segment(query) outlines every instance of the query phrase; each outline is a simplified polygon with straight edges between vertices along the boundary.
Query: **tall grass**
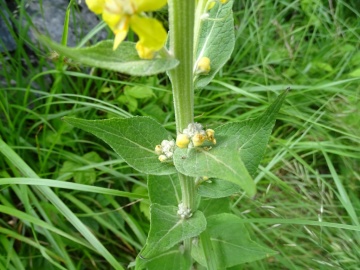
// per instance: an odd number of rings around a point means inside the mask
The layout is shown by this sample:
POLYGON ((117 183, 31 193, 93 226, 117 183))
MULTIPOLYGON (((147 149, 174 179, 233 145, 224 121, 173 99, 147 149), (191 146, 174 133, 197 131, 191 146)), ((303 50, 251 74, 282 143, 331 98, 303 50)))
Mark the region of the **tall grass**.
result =
MULTIPOLYGON (((255 180, 258 184, 258 193, 254 199, 235 194, 231 199, 233 212, 242 217, 253 233, 252 238, 278 251, 278 255, 255 263, 245 265, 243 269, 357 269, 360 261, 359 189, 360 171, 360 95, 359 78, 360 60, 359 47, 360 27, 357 1, 293 1, 279 0, 246 1, 235 1, 236 46, 231 59, 211 84, 204 89, 196 91, 196 120, 212 127, 228 121, 238 121, 253 117, 264 111, 272 100, 288 86, 291 90, 281 111, 264 159, 255 180)), ((29 40, 26 30, 20 23, 20 19, 30 20, 24 10, 24 2, 19 2, 18 13, 10 18, 16 27, 13 34, 17 42, 17 50, 0 54, 0 116, 1 120, 0 197, 0 269, 105 269, 125 267, 133 260, 145 241, 149 227, 146 193, 146 177, 130 168, 105 145, 94 137, 62 122, 61 117, 68 115, 91 119, 137 115, 151 115, 167 127, 170 131, 174 131, 174 118, 168 81, 162 76, 147 78, 133 78, 103 70, 90 69, 60 58, 54 64, 49 60, 48 53, 29 40), (136 110, 129 112, 127 106, 118 100, 125 86, 145 85, 152 89, 155 97, 140 100, 136 110)))

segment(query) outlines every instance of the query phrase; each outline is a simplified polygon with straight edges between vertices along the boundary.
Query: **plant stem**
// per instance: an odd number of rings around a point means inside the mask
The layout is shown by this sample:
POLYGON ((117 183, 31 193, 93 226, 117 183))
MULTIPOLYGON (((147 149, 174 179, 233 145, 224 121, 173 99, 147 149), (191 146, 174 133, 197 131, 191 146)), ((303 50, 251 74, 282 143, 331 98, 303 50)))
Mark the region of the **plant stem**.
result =
MULTIPOLYGON (((194 122, 194 107, 193 64, 194 30, 195 4, 195 0, 168 0, 169 7, 170 45, 170 52, 180 63, 176 68, 169 71, 169 75, 172 85, 176 126, 177 134, 181 133, 189 124, 194 122)), ((182 192, 182 205, 194 212, 196 209, 195 178, 178 173, 182 192)), ((191 262, 191 239, 185 239, 184 244, 185 249, 184 256, 191 262)))
POLYGON ((169 5, 170 41, 170 51, 180 63, 177 67, 169 71, 169 76, 172 84, 175 115, 177 133, 179 133, 188 126, 189 123, 193 123, 194 119, 194 102, 193 73, 193 44, 194 24, 195 2, 194 0, 168 0, 169 5))
POLYGON ((195 211, 196 205, 196 195, 195 182, 193 177, 191 177, 181 174, 179 174, 179 179, 181 187, 182 193, 182 203, 183 203, 185 207, 189 208, 195 211))
MULTIPOLYGON (((169 0, 170 43, 170 51, 180 63, 175 69, 170 70, 169 74, 172 84, 174 104, 176 125, 177 132, 178 134, 189 125, 187 124, 194 122, 194 100, 193 71, 193 45, 195 6, 195 0, 169 0)), ((179 178, 182 190, 182 202, 185 207, 195 210, 195 183, 194 178, 179 174, 179 178)))

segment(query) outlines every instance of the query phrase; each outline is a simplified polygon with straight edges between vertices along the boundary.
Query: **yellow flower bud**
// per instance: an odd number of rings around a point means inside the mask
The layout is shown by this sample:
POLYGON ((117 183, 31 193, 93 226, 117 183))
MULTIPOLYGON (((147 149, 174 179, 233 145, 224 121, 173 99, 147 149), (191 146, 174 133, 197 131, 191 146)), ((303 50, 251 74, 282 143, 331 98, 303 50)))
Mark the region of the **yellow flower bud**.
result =
POLYGON ((211 68, 210 65, 210 59, 207 57, 202 57, 198 62, 196 70, 196 74, 201 74, 205 75, 209 73, 211 68))
POLYGON ((206 136, 202 134, 199 133, 195 134, 192 138, 192 142, 194 146, 194 147, 201 146, 204 142, 206 140, 206 136))
POLYGON ((190 143, 190 139, 188 135, 184 134, 178 134, 176 140, 176 145, 180 148, 184 148, 188 147, 189 143, 190 143))
POLYGON ((164 155, 160 155, 158 158, 160 162, 165 162, 168 158, 164 155))
POLYGON ((211 2, 208 6, 208 10, 212 9, 215 5, 215 1, 211 2))
POLYGON ((216 140, 214 136, 215 132, 213 129, 208 129, 206 130, 207 140, 213 143, 214 144, 216 144, 216 140))
POLYGON ((163 151, 161 145, 156 145, 155 149, 155 153, 158 155, 161 155, 163 151))
MULTIPOLYGON (((208 10, 212 9, 215 5, 216 2, 215 1, 211 2, 208 6, 208 10)), ((226 4, 229 0, 220 0, 221 5, 222 4, 226 4)))

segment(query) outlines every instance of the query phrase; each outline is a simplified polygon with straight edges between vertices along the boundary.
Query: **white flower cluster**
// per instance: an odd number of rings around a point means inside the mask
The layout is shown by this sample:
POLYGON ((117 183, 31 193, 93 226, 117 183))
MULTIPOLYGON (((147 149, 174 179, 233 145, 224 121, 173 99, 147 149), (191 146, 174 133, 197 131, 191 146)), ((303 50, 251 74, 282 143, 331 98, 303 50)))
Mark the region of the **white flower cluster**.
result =
POLYGON ((164 162, 167 160, 172 158, 175 148, 175 141, 173 140, 163 140, 160 145, 156 145, 155 149, 155 153, 159 155, 158 159, 162 162, 164 162))
POLYGON ((202 125, 199 123, 190 123, 186 129, 184 129, 182 133, 178 135, 176 141, 176 145, 180 148, 194 147, 201 146, 206 140, 211 142, 216 145, 216 140, 214 136, 215 132, 211 129, 204 130, 202 125))
POLYGON ((183 134, 185 134, 191 137, 195 136, 197 134, 201 134, 205 135, 205 132, 202 125, 199 123, 190 123, 187 128, 186 127, 183 131, 183 134))
POLYGON ((183 203, 181 203, 178 205, 178 209, 177 213, 181 218, 182 219, 186 219, 191 217, 192 216, 191 209, 186 207, 185 207, 183 203))

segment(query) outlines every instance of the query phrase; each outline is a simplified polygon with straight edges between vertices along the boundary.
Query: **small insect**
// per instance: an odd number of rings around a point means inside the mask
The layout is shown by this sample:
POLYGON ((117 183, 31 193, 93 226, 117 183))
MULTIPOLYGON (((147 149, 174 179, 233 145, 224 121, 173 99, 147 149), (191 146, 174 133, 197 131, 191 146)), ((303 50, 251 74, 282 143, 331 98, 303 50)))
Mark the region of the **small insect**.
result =
POLYGON ((186 159, 187 157, 186 156, 182 156, 181 159, 186 159))

